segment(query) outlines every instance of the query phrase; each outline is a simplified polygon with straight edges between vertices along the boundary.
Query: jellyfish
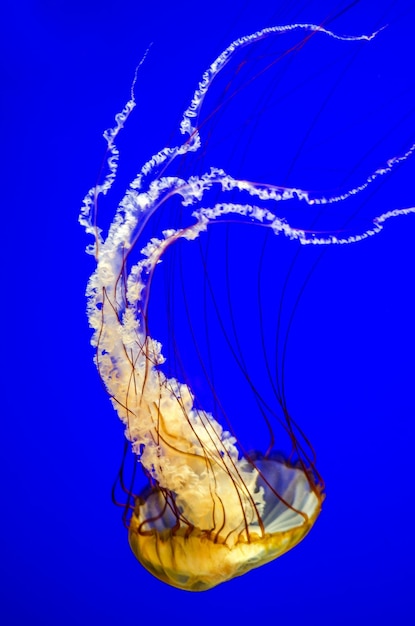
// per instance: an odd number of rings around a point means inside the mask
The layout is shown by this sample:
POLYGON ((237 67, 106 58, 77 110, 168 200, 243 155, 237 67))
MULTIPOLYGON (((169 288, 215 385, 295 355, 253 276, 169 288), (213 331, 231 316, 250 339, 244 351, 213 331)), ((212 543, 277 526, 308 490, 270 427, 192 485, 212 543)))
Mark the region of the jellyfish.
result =
MULTIPOLYGON (((415 207, 394 209, 373 218, 368 226, 360 231, 327 231, 291 222, 282 209, 294 202, 312 209, 341 204, 365 192, 377 180, 383 178, 413 155, 415 143, 367 174, 358 184, 331 195, 322 195, 305 188, 235 176, 213 162, 203 171, 205 160, 197 158, 206 148, 205 124, 216 112, 204 112, 212 86, 234 57, 262 42, 296 33, 301 37, 286 53, 300 49, 311 36, 332 39, 335 46, 371 41, 382 33, 352 36, 339 34, 320 25, 296 24, 266 28, 234 40, 211 64, 204 73, 180 122, 180 140, 159 150, 145 162, 120 201, 105 237, 98 221, 98 199, 110 191, 117 176, 119 156, 116 140, 136 105, 135 88, 143 58, 136 71, 129 101, 116 117, 114 127, 103 133, 107 144, 107 172, 104 179, 87 192, 79 220, 94 240, 86 251, 95 257, 96 267, 87 286, 87 315, 93 334, 96 367, 122 424, 136 464, 142 467, 147 483, 128 508, 128 535, 131 549, 141 564, 157 578, 177 588, 194 591, 206 590, 274 560, 298 544, 309 532, 321 512, 325 485, 318 471, 312 447, 280 397, 279 430, 288 441, 291 451, 282 457, 268 417, 264 418, 271 437, 266 451, 251 450, 244 445, 227 413, 203 408, 186 374, 174 376, 168 372, 168 357, 161 342, 151 334, 149 315, 155 278, 164 259, 178 245, 193 246, 214 227, 234 222, 260 228, 300 246, 348 245, 358 243, 380 232, 388 219, 415 212, 415 207), (172 213, 164 209, 174 204, 177 220, 169 224, 172 213)), ((235 98, 244 86, 236 87, 228 98, 235 98)), ((258 406, 265 412, 265 402, 258 398, 258 406)), ((252 414, 242 418, 253 424, 252 414)))

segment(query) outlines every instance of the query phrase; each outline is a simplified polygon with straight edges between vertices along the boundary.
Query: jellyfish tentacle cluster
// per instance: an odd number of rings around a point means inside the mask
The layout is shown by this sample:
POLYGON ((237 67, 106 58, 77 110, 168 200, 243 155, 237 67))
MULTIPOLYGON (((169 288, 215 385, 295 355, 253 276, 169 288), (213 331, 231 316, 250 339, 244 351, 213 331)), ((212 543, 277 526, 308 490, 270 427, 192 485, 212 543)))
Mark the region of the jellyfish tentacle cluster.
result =
POLYGON ((264 29, 232 42, 204 73, 181 122, 182 144, 161 149, 145 163, 120 202, 106 238, 96 224, 98 196, 109 192, 116 177, 119 156, 115 141, 135 106, 134 93, 117 117, 115 126, 104 134, 108 147, 108 172, 102 183, 93 187, 85 198, 79 221, 95 239, 87 251, 95 257, 97 266, 87 286, 88 318, 93 331, 92 343, 96 350, 96 365, 135 454, 149 478, 149 487, 136 497, 134 510, 129 521, 129 542, 139 561, 158 578, 176 587, 191 590, 207 589, 272 560, 293 547, 306 535, 319 515, 323 498, 321 481, 316 473, 304 462, 293 465, 284 460, 244 454, 234 436, 220 424, 213 415, 197 406, 190 386, 163 373, 164 358, 161 343, 148 335, 146 318, 152 278, 167 249, 180 239, 191 242, 205 232, 214 221, 226 220, 233 215, 264 225, 276 234, 297 240, 306 245, 350 244, 378 233, 387 219, 415 212, 415 208, 395 209, 377 217, 367 230, 347 235, 311 232, 294 227, 274 208, 295 199, 310 205, 341 202, 363 191, 377 178, 385 175, 414 153, 415 143, 402 155, 395 156, 355 187, 338 195, 320 197, 300 188, 261 184, 235 178, 218 167, 212 167, 203 174, 186 178, 167 175, 168 166, 177 158, 200 149, 202 141, 197 124, 205 97, 213 81, 235 52, 262 39, 298 30, 343 41, 371 40, 377 35, 343 36, 313 24, 295 24, 264 29), (140 239, 146 225, 162 205, 176 197, 188 213, 188 223, 179 227, 173 225, 143 245, 140 239), (224 197, 212 206, 203 206, 204 198, 213 187, 224 197), (247 203, 228 202, 227 193, 237 190, 250 199, 247 203), (129 264, 131 251, 138 245, 142 248, 139 260, 129 264))

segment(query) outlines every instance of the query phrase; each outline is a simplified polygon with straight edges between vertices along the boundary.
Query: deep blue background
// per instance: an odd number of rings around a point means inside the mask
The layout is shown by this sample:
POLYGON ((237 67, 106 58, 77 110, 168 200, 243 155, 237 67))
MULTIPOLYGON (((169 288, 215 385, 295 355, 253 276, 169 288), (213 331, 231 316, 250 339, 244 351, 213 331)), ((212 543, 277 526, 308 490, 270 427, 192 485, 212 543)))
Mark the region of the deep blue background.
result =
MULTIPOLYGON (((2 372, 1 501, 0 618, 1 624, 165 624, 174 620, 184 625, 299 622, 313 625, 414 623, 413 568, 415 553, 413 526, 413 444, 415 431, 413 297, 415 219, 398 219, 370 242, 326 255, 301 301, 287 364, 287 395, 290 407, 313 441, 327 486, 327 499, 315 529, 300 546, 276 562, 204 594, 189 594, 168 587, 149 576, 133 558, 117 509, 111 504, 110 489, 121 459, 123 434, 94 369, 85 314, 84 289, 94 262, 83 254, 87 239, 76 221, 82 195, 95 181, 104 147, 101 134, 127 99, 134 68, 150 42, 155 42, 136 90, 139 103, 131 124, 127 157, 134 173, 151 153, 164 146, 202 71, 233 37, 273 24, 300 21, 318 23, 346 6, 335 2, 211 2, 207 3, 79 2, 7 2, 1 25, 2 148, 2 372)), ((414 107, 412 45, 415 13, 413 2, 361 2, 330 24, 339 32, 360 33, 390 24, 367 69, 367 75, 390 82, 390 96, 379 103, 381 125, 371 144, 370 160, 382 162, 388 149, 402 150, 413 141, 414 107)), ((413 203, 413 167, 390 177, 395 183, 376 191, 376 213, 413 203)), ((335 145, 345 140, 339 127, 348 117, 351 103, 340 98, 335 115, 320 120, 335 145)), ((276 122, 289 145, 292 121, 276 122)), ((364 68, 356 88, 365 111, 364 68)), ((333 64, 332 84, 335 94, 338 65, 333 64)), ((344 144, 353 164, 353 142, 344 144)))

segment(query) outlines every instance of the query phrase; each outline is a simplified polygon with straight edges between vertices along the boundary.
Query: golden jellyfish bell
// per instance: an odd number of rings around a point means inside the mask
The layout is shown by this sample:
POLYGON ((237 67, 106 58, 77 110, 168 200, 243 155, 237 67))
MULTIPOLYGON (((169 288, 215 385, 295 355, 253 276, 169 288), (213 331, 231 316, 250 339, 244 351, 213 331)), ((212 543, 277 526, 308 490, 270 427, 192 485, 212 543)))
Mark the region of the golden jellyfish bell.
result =
POLYGON ((211 470, 216 476, 214 498, 200 501, 193 497, 193 510, 200 506, 201 520, 195 519, 198 526, 191 526, 184 515, 176 513, 174 498, 156 486, 137 500, 134 512, 130 522, 129 539, 131 547, 138 560, 156 577, 173 586, 192 591, 206 590, 267 563, 285 553, 299 543, 312 527, 320 511, 322 496, 311 489, 307 478, 301 469, 289 467, 279 461, 265 460, 257 463, 257 468, 249 473, 257 475, 255 493, 249 493, 246 485, 240 483, 240 491, 225 468, 211 470), (215 527, 217 506, 219 511, 220 528, 215 527), (245 509, 241 503, 245 498, 245 509), (252 517, 249 521, 247 510, 252 517))

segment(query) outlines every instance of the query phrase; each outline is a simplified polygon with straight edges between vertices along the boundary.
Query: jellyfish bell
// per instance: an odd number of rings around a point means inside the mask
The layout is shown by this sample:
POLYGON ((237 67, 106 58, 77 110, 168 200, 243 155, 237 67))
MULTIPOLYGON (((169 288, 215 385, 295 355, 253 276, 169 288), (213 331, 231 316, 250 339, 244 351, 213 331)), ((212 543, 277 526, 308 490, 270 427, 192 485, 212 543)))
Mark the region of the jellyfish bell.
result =
POLYGON ((155 487, 142 498, 138 498, 129 529, 129 539, 132 550, 140 562, 159 579, 173 586, 188 590, 199 591, 208 589, 265 564, 283 554, 298 544, 311 528, 320 511, 321 499, 316 491, 310 488, 310 483, 302 470, 271 459, 264 459, 253 466, 246 462, 236 481, 234 473, 218 465, 212 465, 210 471, 215 487, 214 497, 210 493, 200 494, 200 499, 192 493, 188 494, 192 504, 189 515, 199 526, 193 527, 183 515, 189 508, 184 498, 178 512, 176 502, 170 500, 171 493, 166 494, 160 487, 155 487), (212 506, 220 507, 219 513, 212 516, 212 506))
MULTIPOLYGON (((248 227, 275 239, 285 238, 295 248, 359 242, 379 232, 387 219, 415 209, 395 209, 373 218, 365 229, 322 227, 322 208, 352 200, 413 155, 414 145, 370 170, 361 180, 325 195, 291 183, 287 174, 282 181, 267 182, 268 173, 257 172, 250 178, 243 160, 235 171, 224 170, 220 157, 225 149, 223 139, 230 127, 221 128, 224 110, 238 101, 240 96, 277 66, 273 60, 287 57, 285 51, 299 51, 308 39, 322 36, 336 46, 371 42, 377 34, 345 36, 309 23, 263 29, 233 41, 206 70, 181 121, 179 141, 161 149, 144 164, 119 204, 105 238, 98 227, 97 200, 110 190, 117 174, 118 152, 115 141, 135 105, 134 81, 131 98, 116 119, 116 126, 104 134, 108 144, 108 174, 86 197, 79 221, 95 239, 90 249, 98 265, 87 286, 88 316, 93 332, 96 365, 137 459, 149 483, 141 492, 128 487, 127 519, 130 545, 138 560, 156 577, 176 587, 189 590, 205 590, 270 561, 297 545, 312 527, 320 512, 323 498, 323 482, 317 470, 312 447, 287 408, 281 374, 275 383, 267 361, 263 373, 269 379, 277 409, 260 392, 251 370, 245 362, 238 333, 234 332, 236 306, 228 303, 230 330, 223 330, 223 315, 211 287, 207 244, 216 228, 248 227), (269 440, 261 452, 253 452, 229 405, 222 404, 219 381, 209 362, 213 348, 226 358, 218 339, 203 357, 199 341, 194 344, 202 381, 207 387, 212 401, 206 406, 195 379, 184 365, 186 354, 178 346, 172 315, 172 292, 166 300, 168 341, 158 339, 153 305, 159 276, 176 251, 201 246, 203 294, 186 288, 173 277, 174 289, 184 292, 183 316, 192 336, 196 320, 188 311, 192 299, 201 302, 206 315, 207 305, 214 311, 224 344, 237 367, 238 375, 228 373, 227 384, 238 395, 240 379, 254 396, 253 408, 247 405, 239 421, 253 423, 260 417, 269 440), (295 34, 298 42, 284 47, 279 57, 265 48, 258 57, 248 55, 260 45, 295 34), (218 107, 209 101, 213 89, 219 86, 223 98, 218 107), (241 72, 259 58, 260 64, 251 79, 241 72), (290 205, 307 207, 307 215, 290 212, 290 205), (229 78, 219 85, 226 69, 229 78)), ((232 301, 227 280, 229 262, 224 266, 226 297, 232 301)), ((255 111, 245 111, 244 120, 255 118, 255 111)), ((269 354, 260 332, 264 357, 269 354)), ((264 321, 261 316, 255 322, 261 330, 264 321)), ((278 374, 280 362, 272 365, 278 374)))

